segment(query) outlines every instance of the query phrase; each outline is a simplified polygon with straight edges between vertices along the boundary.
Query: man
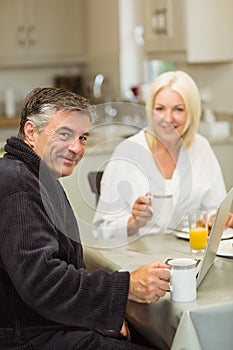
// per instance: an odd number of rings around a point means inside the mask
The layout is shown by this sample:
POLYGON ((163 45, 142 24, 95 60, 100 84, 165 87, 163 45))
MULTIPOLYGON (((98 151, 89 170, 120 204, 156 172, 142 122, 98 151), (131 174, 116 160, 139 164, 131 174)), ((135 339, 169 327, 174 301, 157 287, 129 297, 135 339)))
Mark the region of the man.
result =
POLYGON ((18 135, 7 140, 4 158, 0 160, 0 210, 1 214, 0 237, 0 303, 1 307, 0 330, 0 349, 39 349, 43 350, 96 349, 147 349, 130 341, 130 335, 125 318, 128 299, 145 304, 158 300, 169 287, 169 272, 165 270, 168 266, 159 261, 131 272, 110 272, 99 270, 89 273, 85 268, 77 223, 70 205, 59 181, 59 177, 70 175, 78 162, 84 154, 90 126, 94 116, 93 109, 84 98, 70 92, 56 88, 36 88, 26 97, 22 110, 20 127, 18 135))

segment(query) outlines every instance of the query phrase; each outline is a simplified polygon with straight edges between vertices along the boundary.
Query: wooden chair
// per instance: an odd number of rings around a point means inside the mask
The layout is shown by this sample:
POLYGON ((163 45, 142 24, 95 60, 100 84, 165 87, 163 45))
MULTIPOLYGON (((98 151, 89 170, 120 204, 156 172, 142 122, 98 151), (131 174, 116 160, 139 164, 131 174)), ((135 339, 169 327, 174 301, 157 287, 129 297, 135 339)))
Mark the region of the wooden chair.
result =
POLYGON ((100 186, 101 180, 103 173, 103 171, 92 171, 88 173, 88 179, 90 186, 91 190, 96 196, 96 204, 97 204, 99 199, 100 193, 100 186))

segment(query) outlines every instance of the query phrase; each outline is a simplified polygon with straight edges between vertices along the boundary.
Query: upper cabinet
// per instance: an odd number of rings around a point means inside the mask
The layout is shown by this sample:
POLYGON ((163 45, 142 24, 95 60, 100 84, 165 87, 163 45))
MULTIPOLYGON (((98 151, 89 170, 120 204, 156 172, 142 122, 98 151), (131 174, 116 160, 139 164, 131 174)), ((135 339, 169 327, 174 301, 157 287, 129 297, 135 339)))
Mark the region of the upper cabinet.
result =
POLYGON ((191 63, 197 63, 229 61, 233 59, 233 45, 229 39, 230 35, 233 31, 233 22, 232 18, 233 10, 233 1, 231 0, 171 0, 147 0, 145 3, 144 29, 145 41, 145 54, 159 59, 184 60, 191 63))
POLYGON ((45 64, 74 63, 81 61, 84 55, 84 40, 83 35, 84 13, 84 0, 1 0, 0 5, 0 65, 14 65, 45 64))

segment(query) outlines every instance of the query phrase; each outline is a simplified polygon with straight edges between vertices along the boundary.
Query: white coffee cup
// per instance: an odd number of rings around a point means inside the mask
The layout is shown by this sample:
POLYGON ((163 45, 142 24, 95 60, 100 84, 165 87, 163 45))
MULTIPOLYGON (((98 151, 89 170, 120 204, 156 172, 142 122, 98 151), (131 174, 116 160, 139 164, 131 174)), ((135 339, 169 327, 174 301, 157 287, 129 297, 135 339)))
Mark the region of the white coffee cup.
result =
POLYGON ((162 230, 166 229, 168 225, 172 215, 174 206, 173 203, 173 194, 157 195, 159 194, 153 194, 150 196, 151 202, 151 210, 153 214, 153 218, 152 219, 154 224, 157 226, 162 230))
POLYGON ((192 301, 196 299, 196 260, 191 258, 178 258, 176 259, 169 260, 168 264, 171 266, 170 275, 170 288, 171 300, 175 302, 188 302, 192 301))

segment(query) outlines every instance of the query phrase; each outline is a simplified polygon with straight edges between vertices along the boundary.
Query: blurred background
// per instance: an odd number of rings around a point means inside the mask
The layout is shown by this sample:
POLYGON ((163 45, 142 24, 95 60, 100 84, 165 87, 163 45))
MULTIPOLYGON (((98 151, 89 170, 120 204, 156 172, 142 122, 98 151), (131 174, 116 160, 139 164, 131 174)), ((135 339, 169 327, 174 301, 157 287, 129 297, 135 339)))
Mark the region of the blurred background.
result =
POLYGON ((233 74, 233 44, 231 37, 233 30, 233 2, 229 0, 188 0, 41 0, 0 0, 0 97, 1 115, 17 113, 21 102, 27 91, 36 86, 47 85, 63 85, 86 95, 99 101, 110 100, 130 100, 144 102, 147 86, 161 71, 172 69, 184 69, 193 76, 202 91, 203 102, 207 104, 217 113, 231 114, 233 110, 232 88, 233 74), (6 106, 6 99, 14 101, 15 105, 11 108, 6 106))
MULTIPOLYGON (((137 127, 142 127, 146 123, 143 108, 148 87, 155 77, 162 72, 173 69, 183 69, 193 77, 201 91, 203 110, 200 132, 208 137, 222 167, 227 188, 233 186, 232 156, 233 152, 233 100, 232 96, 233 86, 233 0, 67 0, 0 0, 0 146, 4 144, 5 139, 12 134, 16 135, 19 121, 19 115, 22 102, 27 92, 37 86, 61 86, 84 95, 100 106, 101 122, 125 122, 137 127), (128 108, 120 108, 121 102, 125 102, 128 108), (138 106, 136 114, 134 105, 138 106)), ((113 149, 109 144, 107 149, 91 153, 85 172, 89 171, 98 164, 91 157, 103 157, 100 163, 108 159, 113 149)), ((120 129, 116 127, 113 131, 121 141, 120 129)), ((134 133, 131 129, 126 129, 123 136, 134 133)), ((105 135, 109 136, 109 129, 105 135)))

